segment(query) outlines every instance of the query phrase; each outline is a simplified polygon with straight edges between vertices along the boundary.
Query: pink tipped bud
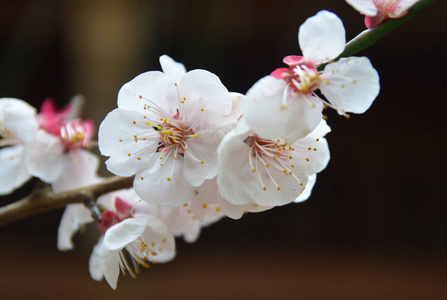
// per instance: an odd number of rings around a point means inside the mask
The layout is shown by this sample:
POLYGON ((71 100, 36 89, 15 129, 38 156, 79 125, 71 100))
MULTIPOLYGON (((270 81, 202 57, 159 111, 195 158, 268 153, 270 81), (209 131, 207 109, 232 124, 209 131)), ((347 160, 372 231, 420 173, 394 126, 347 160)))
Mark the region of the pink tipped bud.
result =
POLYGON ((132 206, 127 203, 119 197, 116 197, 115 200, 115 206, 117 214, 120 219, 123 219, 131 217, 132 210, 132 206))
POLYGON ((100 224, 97 224, 97 228, 102 232, 105 233, 109 228, 115 224, 119 223, 120 221, 119 217, 113 212, 109 210, 106 211, 101 214, 101 220, 100 224))

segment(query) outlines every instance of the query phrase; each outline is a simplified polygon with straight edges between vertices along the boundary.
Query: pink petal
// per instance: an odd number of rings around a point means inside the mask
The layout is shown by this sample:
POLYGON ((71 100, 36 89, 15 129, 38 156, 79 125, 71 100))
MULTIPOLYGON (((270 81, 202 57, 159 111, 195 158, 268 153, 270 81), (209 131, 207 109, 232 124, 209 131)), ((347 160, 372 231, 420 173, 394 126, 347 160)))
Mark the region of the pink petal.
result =
POLYGON ((376 16, 370 17, 372 16, 365 16, 365 24, 367 28, 373 28, 377 26, 382 23, 385 19, 385 15, 379 12, 376 16))

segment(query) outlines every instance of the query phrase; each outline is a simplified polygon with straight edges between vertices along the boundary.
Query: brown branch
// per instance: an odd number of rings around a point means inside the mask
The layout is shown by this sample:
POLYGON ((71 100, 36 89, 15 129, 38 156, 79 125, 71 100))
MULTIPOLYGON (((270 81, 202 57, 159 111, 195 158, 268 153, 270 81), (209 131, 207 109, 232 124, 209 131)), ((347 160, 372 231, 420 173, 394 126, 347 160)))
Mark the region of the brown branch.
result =
POLYGON ((50 190, 39 190, 20 200, 0 208, 0 227, 8 224, 31 216, 37 214, 66 206, 66 205, 76 203, 82 203, 89 199, 95 199, 103 194, 122 189, 126 189, 132 187, 134 177, 125 177, 113 176, 93 185, 65 192, 55 193, 50 190))

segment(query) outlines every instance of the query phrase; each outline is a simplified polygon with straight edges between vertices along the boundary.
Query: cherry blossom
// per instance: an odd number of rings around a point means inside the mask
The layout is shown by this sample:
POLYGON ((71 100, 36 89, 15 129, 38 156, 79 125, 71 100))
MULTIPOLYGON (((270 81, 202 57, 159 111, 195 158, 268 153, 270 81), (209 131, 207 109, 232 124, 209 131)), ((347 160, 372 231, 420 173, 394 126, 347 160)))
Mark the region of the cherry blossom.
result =
POLYGON ((329 150, 326 140, 322 137, 331 130, 323 119, 317 128, 307 136, 293 143, 289 143, 280 138, 274 139, 261 138, 252 132, 242 119, 237 128, 226 136, 219 147, 219 166, 217 180, 221 196, 233 205, 244 205, 252 203, 262 206, 274 206, 287 204, 297 199, 306 187, 309 175, 317 173, 325 168, 329 160, 329 150))
POLYGON ((166 262, 173 259, 175 255, 175 242, 174 237, 163 223, 155 218, 149 216, 145 218, 128 218, 110 227, 105 234, 99 250, 99 256, 102 260, 102 268, 105 278, 111 287, 115 290, 120 270, 125 274, 128 272, 133 278, 137 274, 140 266, 149 267, 147 261, 159 263, 166 262), (130 262, 123 252, 124 248, 130 256, 130 262))
POLYGON ((36 115, 36 110, 31 106, 22 100, 11 98, 1 98, 0 101, 0 195, 5 195, 10 193, 21 186, 32 177, 29 173, 25 159, 29 149, 28 144, 31 139, 35 136, 38 126, 36 115))
MULTIPOLYGON (((120 270, 124 274, 129 274, 134 278, 139 272, 140 266, 149 267, 150 262, 165 262, 171 260, 175 255, 175 244, 174 237, 167 225, 158 216, 171 222, 177 218, 177 208, 167 207, 168 212, 163 211, 140 200, 133 189, 109 193, 98 198, 97 203, 102 212, 100 222, 96 227, 103 233, 93 249, 89 262, 89 270, 93 279, 100 281, 105 277, 110 286, 115 290, 120 270)), ((79 227, 94 221, 88 208, 81 209, 76 205, 71 205, 66 209, 59 228, 58 241, 58 250, 68 250, 73 248, 72 237, 79 227)))
POLYGON ((42 107, 42 113, 38 115, 40 127, 35 136, 30 142, 30 146, 33 150, 27 156, 27 162, 30 173, 44 181, 52 184, 52 187, 55 192, 76 188, 90 183, 84 180, 94 177, 85 176, 85 172, 92 169, 92 165, 96 169, 99 163, 98 157, 85 149, 89 149, 94 143, 92 139, 94 132, 94 125, 91 120, 69 119, 76 116, 76 107, 72 104, 58 112, 51 100, 46 100, 42 107))
POLYGON ((99 147, 102 154, 110 157, 106 162, 107 167, 111 172, 121 176, 129 176, 135 174, 134 188, 142 199, 153 204, 164 204, 178 206, 192 200, 192 193, 188 192, 201 185, 205 180, 215 177, 217 173, 217 148, 224 134, 225 119, 231 113, 232 101, 229 92, 222 84, 217 76, 205 70, 194 70, 184 74, 170 75, 156 71, 143 73, 124 85, 118 95, 118 108, 109 113, 101 125, 99 131, 99 147))
POLYGON ((330 62, 341 54, 345 47, 345 32, 342 21, 333 13, 326 11, 322 11, 307 20, 299 27, 298 39, 304 56, 288 56, 283 60, 290 67, 277 69, 269 76, 262 78, 248 91, 247 96, 243 109, 243 114, 248 124, 259 137, 270 139, 282 137, 289 143, 305 136, 313 130, 321 121, 323 105, 336 109, 339 114, 347 116, 347 112, 358 113, 363 113, 369 108, 379 92, 379 76, 367 57, 357 57, 343 58, 335 62, 330 62), (326 101, 316 93, 317 89, 326 97, 326 101), (323 71, 319 71, 317 67, 327 63, 323 71))
POLYGON ((389 18, 400 18, 406 15, 409 8, 420 0, 346 0, 346 2, 352 6, 361 13, 365 15, 365 24, 367 28, 372 28, 377 26, 389 18))

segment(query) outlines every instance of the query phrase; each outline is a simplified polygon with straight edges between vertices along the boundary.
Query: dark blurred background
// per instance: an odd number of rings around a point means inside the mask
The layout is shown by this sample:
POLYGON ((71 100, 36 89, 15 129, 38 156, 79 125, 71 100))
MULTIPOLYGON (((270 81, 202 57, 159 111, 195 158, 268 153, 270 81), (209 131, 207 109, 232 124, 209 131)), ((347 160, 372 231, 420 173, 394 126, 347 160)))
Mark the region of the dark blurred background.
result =
MULTIPOLYGON (((0 228, 0 299, 121 299, 135 296, 156 299, 447 299, 447 260, 446 149, 446 71, 447 29, 445 22, 446 2, 438 1, 360 55, 367 55, 381 76, 381 93, 367 113, 346 119, 328 110, 328 121, 334 131, 328 135, 332 158, 327 168, 320 175, 311 197, 307 202, 279 207, 264 213, 247 215, 238 221, 226 219, 203 230, 198 242, 189 245, 178 239, 178 257, 173 261, 144 271, 136 281, 121 275, 117 291, 112 291, 105 281, 95 283, 88 274, 88 258, 98 235, 93 225, 75 238, 76 250, 64 253, 56 250, 56 233, 62 210, 43 214, 0 228)), ((112 1, 2 0, 0 4, 0 96, 22 98, 38 108, 46 97, 53 97, 62 107, 74 94, 81 93, 87 98, 86 116, 99 124, 108 112, 116 107, 116 94, 123 84, 142 72, 160 69, 157 57, 166 53, 190 69, 202 68, 217 74, 229 90, 244 93, 259 79, 281 65, 282 57, 292 54, 300 54, 297 39, 299 25, 322 9, 333 11, 344 21, 348 41, 364 29, 363 17, 342 0, 210 1, 112 1)), ((32 182, 11 197, 18 198, 26 194, 32 186, 32 182)))

